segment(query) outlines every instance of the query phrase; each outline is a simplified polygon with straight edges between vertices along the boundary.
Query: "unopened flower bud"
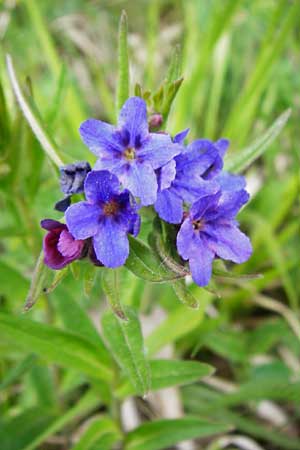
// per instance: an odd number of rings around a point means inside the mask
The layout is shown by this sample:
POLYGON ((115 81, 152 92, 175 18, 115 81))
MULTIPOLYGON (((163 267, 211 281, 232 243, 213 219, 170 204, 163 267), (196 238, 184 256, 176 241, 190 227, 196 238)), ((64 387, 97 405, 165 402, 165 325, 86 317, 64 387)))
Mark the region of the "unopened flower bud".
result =
POLYGON ((163 122, 163 118, 161 114, 155 113, 149 117, 149 127, 150 131, 156 130, 156 129, 160 128, 163 122))

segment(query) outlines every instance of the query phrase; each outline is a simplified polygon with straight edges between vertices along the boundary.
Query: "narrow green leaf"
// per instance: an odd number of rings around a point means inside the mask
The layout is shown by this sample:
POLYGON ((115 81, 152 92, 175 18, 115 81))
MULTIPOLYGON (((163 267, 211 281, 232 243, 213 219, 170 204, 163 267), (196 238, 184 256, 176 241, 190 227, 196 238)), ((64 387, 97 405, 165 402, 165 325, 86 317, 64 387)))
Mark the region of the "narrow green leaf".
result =
POLYGON ((29 292, 24 305, 24 311, 30 310, 34 305, 46 288, 45 285, 46 280, 51 272, 49 268, 44 264, 44 254, 42 250, 37 261, 32 278, 29 292))
POLYGON ((172 55, 166 76, 166 79, 167 83, 171 83, 178 79, 180 77, 181 71, 182 60, 181 56, 181 49, 180 45, 176 45, 172 55))
POLYGON ((53 414, 43 408, 37 407, 39 408, 29 408, 19 414, 11 416, 3 420, 1 416, 0 431, 1 450, 23 450, 28 445, 50 425, 55 419, 53 414))
POLYGON ((102 272, 102 288, 106 295, 113 312, 122 320, 127 320, 122 305, 120 301, 119 283, 118 270, 116 269, 104 269, 102 272))
POLYGON ((32 368, 29 373, 28 377, 30 384, 31 388, 35 395, 35 403, 36 405, 46 409, 55 411, 57 407, 57 389, 54 383, 53 371, 48 366, 37 363, 32 368))
POLYGON ((185 280, 177 280, 172 283, 172 288, 173 288, 176 295, 181 302, 187 306, 193 309, 197 309, 199 307, 199 303, 198 301, 193 295, 188 288, 188 287, 185 282, 185 280))
POLYGON ((11 369, 6 373, 0 384, 0 390, 7 388, 9 386, 17 381, 19 377, 20 377, 29 370, 31 369, 34 364, 36 360, 36 355, 32 354, 30 354, 23 359, 18 363, 11 369))
POLYGON ((204 311, 212 296, 203 290, 202 289, 200 306, 198 310, 192 309, 187 309, 185 305, 181 305, 172 311, 168 316, 146 339, 146 346, 148 351, 148 355, 153 355, 167 344, 175 341, 186 334, 191 331, 202 322, 204 315, 204 311))
POLYGON ((159 283, 176 280, 179 276, 166 268, 160 260, 155 255, 148 246, 144 244, 141 240, 129 236, 130 246, 130 251, 129 256, 126 261, 125 266, 133 273, 138 277, 151 282, 159 283))
POLYGON ((30 442, 30 444, 19 450, 34 450, 50 436, 56 433, 67 425, 73 421, 77 421, 83 416, 84 416, 93 410, 99 405, 100 401, 97 397, 96 393, 90 390, 79 400, 77 404, 70 409, 64 414, 60 416, 56 419, 52 421, 52 423, 30 442))
POLYGON ((162 450, 184 440, 198 438, 202 438, 229 431, 231 428, 225 425, 187 416, 181 419, 171 419, 159 420, 145 423, 127 434, 125 442, 125 450, 162 450))
POLYGON ((66 267, 56 272, 55 271, 53 279, 50 285, 48 287, 48 285, 44 288, 44 292, 47 294, 49 294, 54 291, 64 278, 68 275, 69 271, 69 266, 66 267))
POLYGON ((117 112, 117 116, 122 106, 129 96, 129 70, 128 53, 127 36, 128 26, 127 15, 124 9, 121 14, 119 25, 119 36, 118 59, 118 73, 117 96, 116 102, 117 112))
POLYGON ((108 311, 103 315, 102 324, 104 334, 112 353, 120 367, 129 378, 136 390, 138 394, 143 395, 149 391, 150 387, 150 374, 148 362, 146 360, 143 338, 140 324, 136 313, 128 307, 124 309, 127 320, 121 320, 110 311, 108 311))
POLYGON ((269 129, 259 138, 255 142, 249 146, 232 155, 225 159, 225 170, 232 172, 238 173, 243 171, 252 163, 264 153, 279 134, 285 125, 289 118, 291 113, 291 109, 288 109, 278 117, 269 129))
POLYGON ((73 297, 62 287, 54 296, 54 305, 60 316, 66 329, 67 330, 73 333, 78 334, 83 338, 95 346, 96 346, 99 354, 100 361, 109 367, 112 362, 111 357, 98 331, 87 313, 73 297))
POLYGON ((1 336, 3 340, 7 340, 17 347, 37 353, 43 358, 51 362, 80 371, 96 379, 110 381, 112 377, 111 369, 104 365, 101 359, 102 354, 96 346, 92 345, 89 341, 69 332, 61 330, 55 327, 39 323, 24 318, 14 317, 0 312, 0 326, 1 336))
MULTIPOLYGON (((184 385, 198 381, 202 378, 211 375, 215 370, 212 366, 196 361, 158 360, 150 360, 151 382, 151 391, 162 389, 173 386, 184 385)), ((134 394, 134 391, 129 383, 124 383, 117 390, 117 394, 121 397, 134 394)))
POLYGON ((115 423, 108 417, 102 416, 104 417, 95 418, 90 424, 81 436, 76 444, 72 448, 72 450, 93 450, 98 446, 99 450, 103 448, 99 446, 99 440, 103 438, 107 434, 113 435, 115 442, 120 438, 120 433, 115 423))
POLYGON ((40 118, 35 114, 32 108, 26 100, 18 82, 10 55, 7 55, 6 60, 8 74, 11 85, 15 96, 23 113, 33 132, 40 143, 42 147, 50 159, 55 165, 59 167, 63 165, 63 162, 59 154, 59 151, 55 144, 53 140, 49 135, 44 126, 41 122, 40 118))

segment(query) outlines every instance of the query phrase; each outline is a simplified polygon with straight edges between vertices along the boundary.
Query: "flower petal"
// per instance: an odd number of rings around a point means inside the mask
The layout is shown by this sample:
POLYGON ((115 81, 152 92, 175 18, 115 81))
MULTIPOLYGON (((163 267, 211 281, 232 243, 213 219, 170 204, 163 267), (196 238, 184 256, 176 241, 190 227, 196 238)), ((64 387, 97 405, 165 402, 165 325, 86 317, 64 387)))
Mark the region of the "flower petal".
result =
POLYGON ((158 192, 156 201, 154 207, 160 218, 170 223, 176 224, 181 222, 183 214, 183 203, 182 199, 178 197, 174 192, 173 194, 172 189, 166 189, 160 192, 158 192))
POLYGON ((221 192, 220 191, 212 195, 205 196, 193 204, 190 210, 190 214, 193 219, 196 220, 200 219, 204 216, 206 218, 208 213, 211 212, 214 214, 217 206, 219 202, 221 196, 221 192))
POLYGON ((101 225, 97 233, 93 238, 93 244, 97 259, 103 263, 106 267, 115 268, 123 265, 128 257, 129 251, 129 244, 126 232, 124 230, 113 218, 107 218, 102 221, 101 225))
POLYGON ((187 147, 187 151, 177 158, 178 168, 185 171, 186 173, 191 175, 191 173, 201 175, 201 176, 211 168, 220 157, 217 149, 212 142, 206 139, 198 139, 193 142, 187 147))
POLYGON ((206 230, 209 235, 213 238, 209 240, 209 248, 213 251, 221 258, 232 261, 236 263, 242 263, 248 260, 252 253, 252 248, 250 240, 247 236, 243 233, 234 225, 218 225, 218 226, 210 228, 206 230))
POLYGON ((244 176, 239 175, 235 175, 228 172, 222 172, 216 177, 216 181, 220 184, 222 191, 238 191, 244 189, 246 185, 246 181, 244 176))
POLYGON ((228 191, 222 192, 222 194, 217 208, 213 211, 209 211, 206 215, 207 220, 225 219, 226 221, 234 218, 241 208, 249 199, 249 194, 245 189, 240 191, 232 192, 228 191))
POLYGON ((217 148, 219 152, 220 157, 223 158, 229 146, 230 142, 228 139, 222 138, 220 139, 213 144, 217 147, 217 148))
POLYGON ((79 129, 80 134, 83 141, 92 152, 98 156, 102 156, 104 155, 109 156, 109 154, 123 151, 123 145, 117 137, 116 129, 111 125, 105 122, 100 121, 95 119, 89 119, 82 123, 79 129))
POLYGON ((68 208, 65 214, 66 220, 67 225, 70 232, 74 237, 76 239, 86 239, 96 234, 99 228, 99 218, 101 214, 101 210, 98 206, 85 202, 78 202, 68 208))
POLYGON ((181 132, 177 134, 173 137, 173 142, 175 143, 182 144, 184 140, 188 134, 190 130, 188 127, 187 129, 186 129, 181 132))
POLYGON ((198 243, 197 252, 189 261, 190 270, 191 270, 192 277, 195 283, 202 287, 208 285, 211 278, 212 272, 212 263, 214 259, 214 253, 207 247, 206 242, 199 239, 198 243))
POLYGON ((66 225, 59 222, 55 220, 51 219, 43 219, 40 223, 41 227, 44 229, 49 231, 57 229, 59 230, 66 229, 66 225))
POLYGON ((156 199, 157 193, 157 182, 154 170, 152 168, 149 163, 141 163, 133 161, 121 170, 123 171, 117 174, 124 187, 128 189, 134 196, 139 197, 143 206, 154 204, 156 199))
POLYGON ((70 259, 71 260, 75 259, 79 257, 82 251, 84 245, 84 241, 80 240, 75 240, 71 234, 71 233, 66 230, 63 230, 60 234, 59 240, 58 241, 57 248, 61 254, 65 257, 70 259))
POLYGON ((165 134, 155 133, 151 133, 148 139, 143 143, 141 147, 137 152, 138 158, 143 161, 147 161, 154 169, 158 169, 166 164, 177 155, 181 152, 181 146, 177 144, 173 143, 169 135, 165 134))
POLYGON ((199 176, 187 177, 179 173, 172 184, 172 188, 176 191, 177 195, 181 197, 184 201, 188 203, 192 203, 199 199, 216 193, 219 188, 218 184, 213 181, 205 181, 199 176))
POLYGON ((110 172, 106 171, 93 170, 88 174, 86 178, 84 187, 85 195, 88 201, 92 203, 105 202, 110 201, 111 197, 119 192, 120 187, 120 183, 117 177, 110 172))
POLYGON ((144 100, 139 97, 130 97, 124 104, 120 112, 119 117, 118 124, 118 128, 125 130, 129 133, 129 141, 128 146, 135 147, 137 142, 141 142, 147 137, 148 133, 147 110, 146 104, 144 100))
POLYGON ((180 256, 185 260, 186 260, 193 256, 194 253, 197 249, 197 239, 193 227, 192 221, 188 218, 183 222, 177 235, 177 249, 180 256))
POLYGON ((165 189, 169 188, 176 175, 176 164, 175 160, 170 160, 167 164, 156 170, 156 173, 158 185, 158 189, 161 191, 165 189))

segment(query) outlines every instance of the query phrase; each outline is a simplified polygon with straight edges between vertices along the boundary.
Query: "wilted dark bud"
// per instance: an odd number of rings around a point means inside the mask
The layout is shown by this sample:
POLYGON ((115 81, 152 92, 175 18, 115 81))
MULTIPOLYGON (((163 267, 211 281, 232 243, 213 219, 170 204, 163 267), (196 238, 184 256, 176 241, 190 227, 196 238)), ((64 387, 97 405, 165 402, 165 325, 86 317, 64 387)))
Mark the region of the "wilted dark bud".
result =
POLYGON ((61 175, 60 180, 60 184, 62 192, 68 195, 83 193, 84 189, 84 182, 87 175, 91 170, 90 164, 85 161, 82 161, 60 167, 60 172, 61 175))

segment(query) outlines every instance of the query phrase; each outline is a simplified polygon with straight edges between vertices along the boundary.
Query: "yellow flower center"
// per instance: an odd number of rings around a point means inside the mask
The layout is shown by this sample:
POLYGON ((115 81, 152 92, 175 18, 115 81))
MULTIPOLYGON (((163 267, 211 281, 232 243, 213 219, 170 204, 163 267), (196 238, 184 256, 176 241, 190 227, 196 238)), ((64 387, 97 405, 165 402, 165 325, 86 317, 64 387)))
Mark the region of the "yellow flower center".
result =
POLYGON ((127 147, 129 148, 126 148, 123 154, 125 158, 125 159, 130 160, 134 160, 135 158, 135 149, 131 147, 127 147))

